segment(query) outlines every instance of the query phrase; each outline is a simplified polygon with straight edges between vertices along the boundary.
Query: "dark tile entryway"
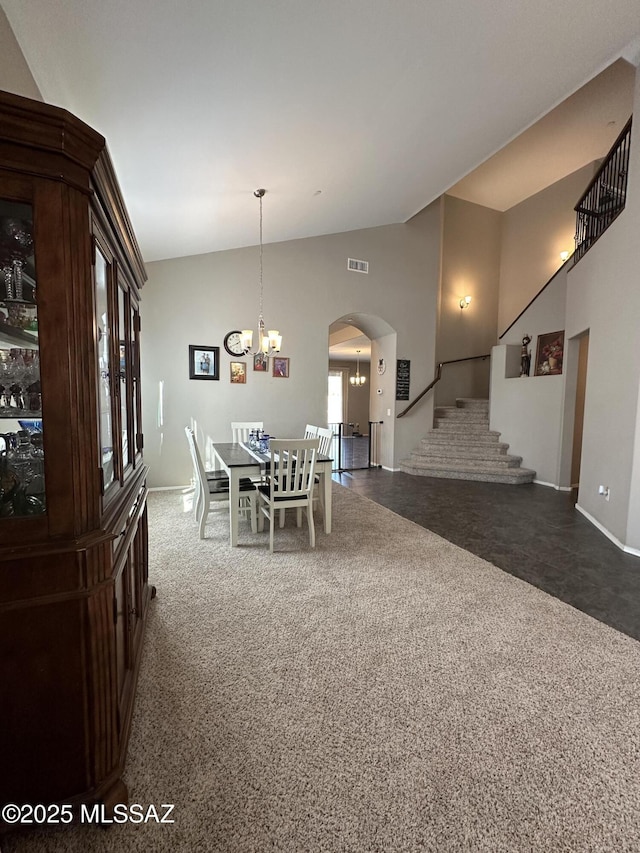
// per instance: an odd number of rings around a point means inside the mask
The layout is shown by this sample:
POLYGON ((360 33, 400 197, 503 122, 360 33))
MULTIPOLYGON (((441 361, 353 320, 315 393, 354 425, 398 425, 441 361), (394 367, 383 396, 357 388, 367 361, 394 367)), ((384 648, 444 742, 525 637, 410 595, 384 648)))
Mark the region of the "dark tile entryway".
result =
POLYGON ((640 558, 626 554, 611 542, 574 508, 575 495, 534 484, 517 486, 413 476, 374 469, 333 476, 335 480, 552 595, 635 639, 640 639, 640 558))

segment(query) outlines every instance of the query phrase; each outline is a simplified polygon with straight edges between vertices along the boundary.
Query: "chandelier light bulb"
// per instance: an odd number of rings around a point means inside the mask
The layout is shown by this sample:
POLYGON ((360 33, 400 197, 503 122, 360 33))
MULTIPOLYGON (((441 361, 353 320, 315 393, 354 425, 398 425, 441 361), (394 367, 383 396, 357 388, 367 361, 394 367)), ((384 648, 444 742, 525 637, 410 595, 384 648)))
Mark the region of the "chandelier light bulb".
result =
POLYGON ((350 376, 350 384, 356 387, 360 387, 364 385, 366 381, 366 377, 360 375, 359 370, 359 355, 361 351, 356 349, 357 355, 357 367, 355 376, 350 376))

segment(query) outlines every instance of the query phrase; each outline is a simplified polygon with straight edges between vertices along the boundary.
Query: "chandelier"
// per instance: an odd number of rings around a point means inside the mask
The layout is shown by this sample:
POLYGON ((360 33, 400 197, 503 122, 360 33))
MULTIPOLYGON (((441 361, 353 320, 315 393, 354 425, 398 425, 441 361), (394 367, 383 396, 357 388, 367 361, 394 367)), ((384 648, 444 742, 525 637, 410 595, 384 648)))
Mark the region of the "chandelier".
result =
POLYGON ((357 367, 355 376, 350 376, 350 383, 354 386, 363 386, 366 381, 366 377, 360 375, 359 370, 359 355, 362 350, 356 350, 357 356, 357 367))
POLYGON ((253 330, 242 330, 242 344, 246 354, 256 355, 260 353, 268 357, 280 352, 282 337, 277 329, 266 332, 263 314, 263 222, 262 199, 266 192, 266 189, 256 189, 253 194, 259 199, 259 312, 257 327, 257 339, 254 348, 253 343, 253 330))

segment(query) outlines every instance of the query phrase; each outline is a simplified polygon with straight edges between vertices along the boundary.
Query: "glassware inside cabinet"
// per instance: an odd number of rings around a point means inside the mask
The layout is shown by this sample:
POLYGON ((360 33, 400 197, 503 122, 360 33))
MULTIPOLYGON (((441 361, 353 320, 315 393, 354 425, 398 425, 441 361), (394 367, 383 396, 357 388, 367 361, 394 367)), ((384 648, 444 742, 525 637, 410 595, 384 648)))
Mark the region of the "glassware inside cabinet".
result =
POLYGON ((0 198, 0 519, 42 514, 46 511, 44 479, 44 459, 42 403, 38 338, 38 311, 36 301, 36 276, 33 243, 33 213, 31 205, 0 198))

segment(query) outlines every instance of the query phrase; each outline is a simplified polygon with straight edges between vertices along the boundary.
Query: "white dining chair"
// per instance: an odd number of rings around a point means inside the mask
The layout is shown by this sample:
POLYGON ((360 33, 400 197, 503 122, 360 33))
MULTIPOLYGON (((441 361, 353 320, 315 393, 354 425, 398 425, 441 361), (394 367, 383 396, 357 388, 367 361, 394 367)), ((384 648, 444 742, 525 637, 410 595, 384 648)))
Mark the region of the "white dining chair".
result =
POLYGON ((315 531, 312 507, 312 494, 319 441, 315 439, 272 439, 270 443, 270 466, 268 482, 257 486, 258 506, 258 531, 264 531, 264 517, 268 518, 270 527, 270 552, 274 551, 274 533, 276 513, 282 508, 297 508, 297 526, 301 527, 303 509, 307 517, 310 547, 315 549, 315 531))
MULTIPOLYGON (((204 539, 205 528, 208 516, 215 503, 223 501, 229 501, 229 481, 224 472, 206 472, 193 430, 189 427, 185 427, 185 431, 193 464, 194 476, 194 509, 199 528, 199 539, 204 539)), ((238 506, 234 507, 229 506, 229 512, 240 512, 244 514, 249 514, 252 531, 257 533, 257 503, 254 483, 248 478, 241 478, 240 483, 240 496, 238 506)))
POLYGON ((264 425, 262 421, 253 421, 251 422, 231 422, 232 438, 233 443, 248 443, 250 431, 258 429, 264 430, 264 425))
POLYGON ((334 435, 331 428, 316 427, 316 433, 319 439, 319 455, 329 456, 331 451, 331 446, 334 435))
MULTIPOLYGON (((304 437, 305 439, 316 438, 318 435, 318 427, 314 425, 308 424, 305 426, 304 437)), ((285 508, 280 508, 279 517, 279 525, 282 529, 285 524, 285 508)), ((316 479, 317 482, 317 476, 316 479)))
MULTIPOLYGON (((319 443, 319 447, 318 454, 324 456, 330 456, 331 452, 331 447, 334 436, 333 430, 330 428, 316 427, 319 443)), ((313 499, 314 503, 319 500, 321 506, 324 512, 324 502, 323 497, 324 493, 320 486, 320 478, 316 474, 314 481, 313 499)))

